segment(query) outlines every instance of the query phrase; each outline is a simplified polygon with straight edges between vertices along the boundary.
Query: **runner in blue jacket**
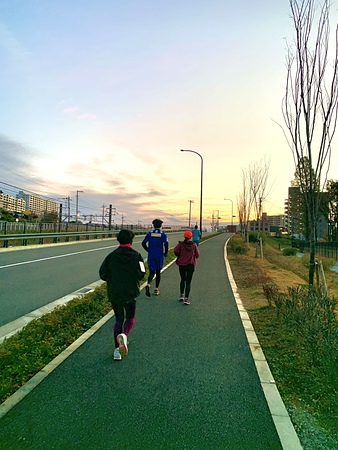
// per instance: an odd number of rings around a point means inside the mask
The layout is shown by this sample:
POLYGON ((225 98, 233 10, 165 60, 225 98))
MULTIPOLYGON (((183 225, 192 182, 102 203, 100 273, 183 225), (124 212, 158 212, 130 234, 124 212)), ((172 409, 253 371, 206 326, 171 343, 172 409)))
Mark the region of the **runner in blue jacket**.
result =
POLYGON ((192 234, 192 240, 197 246, 199 245, 199 241, 201 237, 201 233, 196 224, 195 227, 191 230, 192 234))
POLYGON ((148 252, 148 257, 147 259, 149 272, 148 283, 146 287, 146 294, 149 298, 151 296, 150 289, 150 284, 156 274, 155 284, 154 295, 159 295, 159 288, 161 277, 161 270, 163 266, 165 256, 167 256, 168 251, 169 247, 168 238, 166 234, 160 229, 163 223, 163 221, 159 219, 154 219, 152 223, 154 227, 153 230, 148 232, 145 237, 142 243, 142 247, 148 252))

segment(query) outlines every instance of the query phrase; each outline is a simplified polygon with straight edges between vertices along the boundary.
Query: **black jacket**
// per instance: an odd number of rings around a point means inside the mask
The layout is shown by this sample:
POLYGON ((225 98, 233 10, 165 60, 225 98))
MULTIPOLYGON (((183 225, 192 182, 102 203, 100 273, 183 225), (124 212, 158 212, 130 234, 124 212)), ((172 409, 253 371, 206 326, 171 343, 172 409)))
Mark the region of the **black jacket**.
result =
POLYGON ((99 274, 101 279, 107 282, 107 291, 108 299, 112 305, 123 305, 134 300, 140 294, 139 281, 143 279, 145 272, 142 271, 140 263, 144 263, 142 256, 138 252, 131 248, 125 247, 119 247, 108 255, 103 262, 99 270, 99 274))

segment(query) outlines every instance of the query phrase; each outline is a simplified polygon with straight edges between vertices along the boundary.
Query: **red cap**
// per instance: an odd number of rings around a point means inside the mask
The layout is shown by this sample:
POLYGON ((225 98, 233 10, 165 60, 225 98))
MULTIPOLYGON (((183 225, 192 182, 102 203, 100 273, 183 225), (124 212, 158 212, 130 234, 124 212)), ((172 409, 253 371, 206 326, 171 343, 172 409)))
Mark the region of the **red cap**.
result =
POLYGON ((186 238, 190 239, 192 236, 192 232, 188 230, 186 231, 185 231, 183 236, 186 238))

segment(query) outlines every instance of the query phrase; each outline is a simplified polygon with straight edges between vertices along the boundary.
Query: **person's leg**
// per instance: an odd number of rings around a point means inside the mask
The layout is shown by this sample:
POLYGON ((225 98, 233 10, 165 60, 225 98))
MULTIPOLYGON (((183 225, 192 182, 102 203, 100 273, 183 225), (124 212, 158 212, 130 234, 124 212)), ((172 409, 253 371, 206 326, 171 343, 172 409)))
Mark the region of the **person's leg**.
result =
POLYGON ((156 262, 156 269, 155 288, 154 293, 155 295, 159 295, 159 287, 161 279, 161 270, 163 266, 164 260, 164 256, 162 253, 161 255, 157 255, 156 262))
POLYGON ((159 269, 160 270, 156 270, 155 286, 155 288, 158 288, 160 284, 161 278, 161 270, 159 269))
POLYGON ((126 320, 123 327, 123 332, 128 336, 131 332, 133 328, 135 323, 136 305, 136 300, 133 301, 128 303, 125 306, 126 320))
POLYGON ((191 288, 191 283, 193 275, 195 268, 193 264, 188 264, 190 265, 186 266, 186 279, 185 292, 185 296, 188 300, 190 292, 191 288))
POLYGON ((149 253, 148 252, 148 257, 147 259, 149 274, 146 287, 146 296, 150 297, 151 296, 150 289, 150 285, 155 275, 156 269, 156 260, 154 259, 154 255, 149 255, 149 253))
POLYGON ((123 329, 123 325, 125 317, 124 307, 122 306, 113 305, 113 308, 115 316, 115 323, 113 329, 115 348, 119 348, 119 343, 117 339, 117 336, 122 333, 123 329))
MULTIPOLYGON (((149 274, 146 287, 146 296, 150 297, 151 295, 150 290, 150 286, 151 282, 153 279, 155 275, 155 271, 152 271, 149 269, 149 274)), ((149 266, 147 267, 149 268, 149 266)))
POLYGON ((186 266, 179 266, 179 273, 181 278, 180 283, 180 295, 184 297, 185 288, 186 278, 186 266))
POLYGON ((149 271, 148 281, 147 279, 147 281, 149 285, 150 285, 150 284, 153 279, 155 275, 155 271, 149 271))

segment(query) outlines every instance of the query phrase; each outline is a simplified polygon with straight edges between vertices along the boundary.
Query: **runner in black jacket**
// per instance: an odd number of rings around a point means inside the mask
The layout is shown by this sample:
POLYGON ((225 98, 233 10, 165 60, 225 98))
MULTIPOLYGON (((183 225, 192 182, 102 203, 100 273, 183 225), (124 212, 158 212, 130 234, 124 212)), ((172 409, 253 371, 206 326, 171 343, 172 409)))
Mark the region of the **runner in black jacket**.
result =
POLYGON ((121 230, 116 238, 121 245, 106 257, 101 266, 99 272, 100 278, 107 282, 107 295, 115 314, 115 324, 113 329, 115 345, 114 360, 122 360, 121 354, 127 355, 128 351, 127 342, 127 337, 132 330, 135 323, 136 299, 140 294, 139 281, 142 280, 145 274, 144 262, 142 257, 138 252, 131 248, 134 234, 131 230, 121 230))

